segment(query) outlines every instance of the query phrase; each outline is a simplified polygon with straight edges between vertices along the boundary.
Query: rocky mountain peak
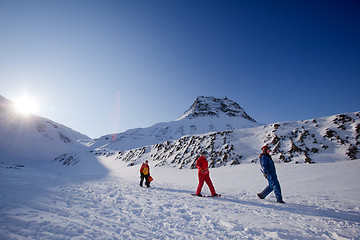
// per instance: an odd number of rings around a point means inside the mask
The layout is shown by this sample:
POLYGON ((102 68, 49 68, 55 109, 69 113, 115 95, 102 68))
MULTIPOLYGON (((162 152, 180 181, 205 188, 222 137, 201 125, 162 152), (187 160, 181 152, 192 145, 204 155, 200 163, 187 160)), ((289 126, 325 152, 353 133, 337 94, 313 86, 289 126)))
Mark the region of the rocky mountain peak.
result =
POLYGON ((239 104, 227 98, 222 98, 224 99, 219 98, 202 96, 198 96, 192 105, 179 119, 187 118, 190 119, 207 116, 215 117, 219 117, 222 115, 226 115, 230 117, 241 117, 253 122, 257 122, 252 118, 251 118, 239 104))

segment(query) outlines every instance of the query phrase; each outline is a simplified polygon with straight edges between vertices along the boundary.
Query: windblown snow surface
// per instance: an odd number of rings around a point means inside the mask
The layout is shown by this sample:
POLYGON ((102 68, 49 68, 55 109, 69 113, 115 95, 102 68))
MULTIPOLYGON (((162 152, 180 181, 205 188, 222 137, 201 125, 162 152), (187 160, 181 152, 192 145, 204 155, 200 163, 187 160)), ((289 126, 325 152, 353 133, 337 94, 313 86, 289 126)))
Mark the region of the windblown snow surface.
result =
MULTIPOLYGON (((360 199, 359 182, 360 160, 340 160, 316 164, 276 164, 277 171, 286 204, 277 204, 273 193, 265 200, 258 199, 256 193, 262 190, 267 184, 259 169, 259 164, 243 164, 212 169, 210 174, 217 192, 222 194, 222 198, 201 198, 192 196, 197 186, 197 170, 172 168, 168 166, 154 168, 155 162, 150 162, 151 174, 154 179, 151 188, 140 188, 139 183, 139 164, 128 168, 124 162, 107 157, 95 157, 81 162, 71 167, 61 165, 57 162, 47 163, 17 164, 0 161, 0 239, 6 240, 11 239, 360 239, 360 199)), ((203 190, 203 194, 209 194, 209 190, 205 183, 203 190)))

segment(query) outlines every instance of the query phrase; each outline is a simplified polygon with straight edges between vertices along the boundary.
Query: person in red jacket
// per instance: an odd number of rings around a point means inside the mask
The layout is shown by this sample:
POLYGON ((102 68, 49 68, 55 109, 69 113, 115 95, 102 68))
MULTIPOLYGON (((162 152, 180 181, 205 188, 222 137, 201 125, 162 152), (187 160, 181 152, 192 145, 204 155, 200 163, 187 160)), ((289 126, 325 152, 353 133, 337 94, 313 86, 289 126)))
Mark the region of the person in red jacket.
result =
POLYGON ((196 163, 196 167, 198 168, 198 174, 199 182, 195 195, 198 196, 202 196, 201 191, 204 183, 205 181, 210 190, 211 194, 211 196, 220 196, 216 192, 212 182, 210 178, 208 166, 208 162, 205 155, 207 153, 203 152, 201 156, 198 159, 196 163))
POLYGON ((146 181, 145 184, 148 187, 150 187, 150 183, 149 179, 150 173, 150 168, 148 164, 148 160, 146 160, 142 165, 140 169, 140 179, 141 177, 140 183, 140 187, 144 186, 143 185, 144 177, 146 181))

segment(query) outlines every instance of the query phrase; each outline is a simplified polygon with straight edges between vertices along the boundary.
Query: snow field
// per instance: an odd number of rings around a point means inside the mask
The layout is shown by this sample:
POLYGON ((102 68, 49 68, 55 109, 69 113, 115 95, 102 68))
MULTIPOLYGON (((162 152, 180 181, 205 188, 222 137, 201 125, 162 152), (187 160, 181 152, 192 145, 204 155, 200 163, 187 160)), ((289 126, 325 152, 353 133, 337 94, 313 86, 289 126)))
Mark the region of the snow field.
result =
MULTIPOLYGON (((277 204, 273 193, 265 200, 256 199, 256 194, 266 186, 266 181, 261 174, 258 164, 241 164, 236 166, 211 169, 210 174, 217 192, 224 195, 220 198, 200 198, 189 195, 197 188, 197 170, 180 169, 169 167, 153 168, 151 163, 151 174, 154 178, 151 188, 139 188, 139 166, 125 167, 126 163, 105 158, 100 158, 101 163, 109 170, 107 174, 87 175, 77 169, 62 166, 55 171, 43 173, 26 167, 20 170, 0 168, 0 239, 9 239, 360 239, 360 198, 358 178, 360 160, 308 165, 280 164, 276 166, 286 205, 277 204)), ((209 191, 205 183, 202 192, 208 195, 209 191)))

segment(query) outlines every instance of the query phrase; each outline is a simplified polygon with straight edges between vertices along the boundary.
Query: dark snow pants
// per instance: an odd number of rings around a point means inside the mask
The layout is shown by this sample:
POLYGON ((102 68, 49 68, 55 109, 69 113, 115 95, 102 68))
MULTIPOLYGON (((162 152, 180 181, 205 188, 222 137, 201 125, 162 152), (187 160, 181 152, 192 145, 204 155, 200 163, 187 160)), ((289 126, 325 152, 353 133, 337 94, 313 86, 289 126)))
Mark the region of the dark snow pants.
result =
POLYGON ((268 174, 267 177, 267 179, 269 183, 269 185, 260 193, 263 198, 264 196, 264 198, 273 191, 274 191, 276 198, 278 202, 283 200, 282 197, 282 195, 280 185, 276 174, 271 174, 273 175, 268 174))
POLYGON ((145 176, 142 172, 141 174, 140 185, 142 188, 144 179, 145 177, 146 182, 145 180, 145 184, 148 188, 150 185, 150 183, 149 178, 150 174, 146 175, 145 176))

